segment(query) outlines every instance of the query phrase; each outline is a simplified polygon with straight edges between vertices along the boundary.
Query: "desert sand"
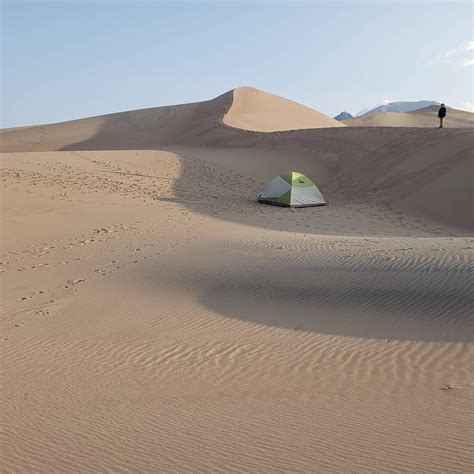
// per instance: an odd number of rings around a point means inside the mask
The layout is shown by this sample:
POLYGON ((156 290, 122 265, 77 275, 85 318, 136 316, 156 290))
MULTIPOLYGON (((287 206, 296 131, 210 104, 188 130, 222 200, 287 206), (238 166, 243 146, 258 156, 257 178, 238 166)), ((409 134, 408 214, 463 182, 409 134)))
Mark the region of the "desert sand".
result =
MULTIPOLYGON (((364 127, 368 126, 377 127, 406 127, 433 128, 439 125, 439 119, 437 118, 438 106, 432 106, 420 109, 409 112, 382 112, 368 113, 361 116, 342 121, 349 126, 360 126, 364 127)), ((474 113, 447 107, 448 114, 444 124, 444 128, 474 128, 474 113)))
POLYGON ((62 123, 2 131, 2 339, 2 469, 7 472, 468 472, 473 471, 473 380, 471 260, 474 246, 472 212, 472 131, 468 129, 433 129, 330 126, 331 119, 289 101, 245 87, 206 102, 128 112, 62 123), (329 203, 324 208, 286 209, 256 203, 255 198, 269 180, 290 168, 311 176, 329 203))

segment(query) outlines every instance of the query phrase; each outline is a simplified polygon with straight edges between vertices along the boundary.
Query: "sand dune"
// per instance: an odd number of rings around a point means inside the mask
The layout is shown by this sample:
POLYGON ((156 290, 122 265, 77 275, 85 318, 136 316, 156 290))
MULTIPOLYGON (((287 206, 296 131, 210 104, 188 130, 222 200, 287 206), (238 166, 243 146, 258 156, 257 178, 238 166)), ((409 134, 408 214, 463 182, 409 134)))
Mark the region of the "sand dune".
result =
MULTIPOLYGON (((469 279, 472 256, 472 131, 349 127, 267 133, 243 130, 222 123, 223 111, 232 111, 233 92, 208 102, 116 114, 60 124, 3 131, 2 180, 2 319, 2 423, 0 463, 7 472, 470 472, 474 464, 472 438, 472 307, 474 303, 469 279), (329 202, 325 207, 292 210, 257 204, 255 197, 269 179, 291 167, 312 176, 329 202)), ((265 112, 249 113, 244 99, 241 115, 247 127, 258 124, 265 129, 265 112)))
MULTIPOLYGON (((409 112, 384 112, 368 113, 361 116, 343 121, 346 125, 364 127, 368 126, 375 127, 412 127, 435 128, 440 125, 437 116, 439 106, 431 106, 425 108, 419 109, 409 112)), ((474 128, 474 114, 469 112, 448 107, 448 115, 445 121, 445 128, 474 128)))
POLYGON ((237 128, 248 130, 264 132, 270 132, 314 128, 340 127, 344 125, 329 117, 295 102, 249 87, 234 88, 232 105, 223 118, 224 124, 237 128))
POLYGON ((66 149, 75 149, 81 143, 88 142, 88 146, 99 149, 109 148, 152 147, 193 142, 195 138, 214 131, 222 122, 231 127, 264 132, 311 128, 344 127, 341 123, 318 112, 291 101, 251 88, 244 87, 232 90, 212 100, 204 102, 123 112, 61 123, 0 130, 0 151, 48 151, 66 149))
POLYGON ((140 148, 140 144, 149 148, 175 143, 186 143, 190 139, 214 128, 222 121, 222 117, 231 106, 233 93, 231 91, 212 100, 204 102, 123 112, 60 123, 5 130, 0 132, 0 151, 47 151, 80 148, 81 144, 96 149, 129 149, 133 147, 140 148))

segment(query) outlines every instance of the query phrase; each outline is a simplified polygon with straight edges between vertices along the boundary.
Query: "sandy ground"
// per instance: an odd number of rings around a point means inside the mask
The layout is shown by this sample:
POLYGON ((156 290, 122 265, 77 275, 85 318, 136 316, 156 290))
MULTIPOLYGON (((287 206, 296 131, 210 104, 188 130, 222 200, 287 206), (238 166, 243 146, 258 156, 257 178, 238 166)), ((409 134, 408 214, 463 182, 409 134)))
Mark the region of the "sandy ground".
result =
POLYGON ((179 120, 163 123, 161 135, 150 131, 159 124, 160 109, 58 125, 3 132, 2 181, 2 436, 1 464, 4 472, 469 472, 473 470, 472 291, 470 273, 474 241, 470 218, 470 130, 437 130, 340 128, 264 134, 240 131, 212 122, 208 112, 217 105, 206 103, 166 112, 179 120), (323 207, 291 210, 256 204, 255 196, 269 179, 290 166, 307 173, 318 185, 330 205, 323 207), (193 133, 180 122, 196 114, 206 111, 193 133), (189 130, 180 144, 173 137, 178 130, 189 130), (23 150, 34 133, 39 141, 23 150), (63 149, 59 151, 34 151, 35 147, 63 149))

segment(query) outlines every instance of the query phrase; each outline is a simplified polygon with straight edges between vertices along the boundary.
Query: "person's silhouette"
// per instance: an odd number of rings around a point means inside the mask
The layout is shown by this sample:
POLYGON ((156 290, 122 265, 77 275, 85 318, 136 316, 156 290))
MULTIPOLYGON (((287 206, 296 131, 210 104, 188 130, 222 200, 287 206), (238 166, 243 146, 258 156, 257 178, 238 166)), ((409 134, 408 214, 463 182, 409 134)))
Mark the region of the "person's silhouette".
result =
POLYGON ((445 104, 441 104, 441 105, 438 112, 438 117, 440 121, 439 129, 444 127, 444 118, 445 118, 447 114, 447 110, 445 104))

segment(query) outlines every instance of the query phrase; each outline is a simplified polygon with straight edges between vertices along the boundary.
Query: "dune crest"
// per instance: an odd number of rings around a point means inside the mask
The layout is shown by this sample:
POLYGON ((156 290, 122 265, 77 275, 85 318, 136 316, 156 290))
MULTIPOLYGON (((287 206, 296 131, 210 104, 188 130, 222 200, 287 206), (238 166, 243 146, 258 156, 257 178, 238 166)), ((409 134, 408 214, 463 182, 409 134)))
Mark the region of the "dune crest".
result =
POLYGON ((251 87, 241 87, 233 90, 233 102, 223 119, 224 124, 233 127, 252 131, 269 132, 303 129, 340 127, 345 126, 334 119, 314 110, 295 102, 251 87))
MULTIPOLYGON (((437 114, 439 106, 430 106, 423 108, 408 112, 370 112, 361 116, 343 120, 343 123, 349 126, 396 127, 435 128, 438 124, 437 114)), ((474 114, 469 112, 448 107, 448 115, 445 124, 445 128, 469 128, 474 127, 474 114)))

